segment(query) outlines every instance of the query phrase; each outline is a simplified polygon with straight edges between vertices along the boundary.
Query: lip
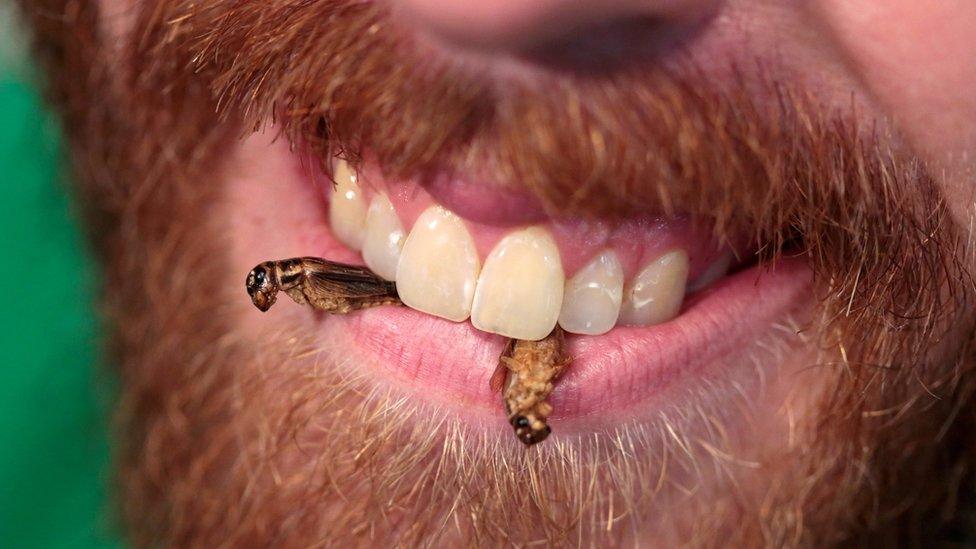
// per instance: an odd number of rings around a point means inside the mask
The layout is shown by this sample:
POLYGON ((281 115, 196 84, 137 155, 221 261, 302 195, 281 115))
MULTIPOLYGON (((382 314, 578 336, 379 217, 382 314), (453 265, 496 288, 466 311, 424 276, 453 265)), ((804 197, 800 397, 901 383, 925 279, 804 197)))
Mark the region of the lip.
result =
MULTIPOLYGON (((730 276, 690 299, 676 320, 646 328, 618 327, 601 336, 567 336, 568 350, 574 361, 557 385, 552 398, 555 420, 619 412, 645 402, 686 378, 709 374, 706 370, 722 358, 725 363, 798 308, 809 281, 809 273, 801 260, 787 259, 766 270, 757 266, 730 276)), ((488 384, 506 339, 479 331, 468 322, 454 323, 403 307, 371 309, 353 317, 323 317, 321 329, 328 332, 346 331, 358 350, 369 357, 387 374, 424 389, 425 393, 441 400, 500 412, 499 396, 491 392, 488 384)))
MULTIPOLYGON (((775 331, 795 315, 809 308, 811 274, 801 259, 787 257, 767 266, 754 266, 731 275, 687 299, 678 318, 663 324, 640 328, 618 327, 601 336, 567 336, 568 350, 574 361, 553 392, 553 425, 582 425, 614 415, 647 413, 667 404, 671 390, 715 376, 734 379, 751 366, 750 359, 758 340, 775 331)), ((451 405, 471 416, 504 418, 499 396, 491 391, 488 384, 506 339, 476 330, 469 322, 455 323, 403 307, 381 307, 343 316, 321 315, 285 300, 265 316, 249 306, 244 323, 257 332, 266 329, 272 317, 288 316, 304 334, 319 338, 323 346, 341 344, 366 372, 392 382, 420 398, 451 405)), ((361 265, 359 256, 334 239, 328 227, 325 203, 309 176, 286 146, 260 133, 247 139, 239 151, 242 167, 235 184, 229 185, 229 205, 234 222, 233 262, 244 273, 261 261, 309 254, 361 265)))

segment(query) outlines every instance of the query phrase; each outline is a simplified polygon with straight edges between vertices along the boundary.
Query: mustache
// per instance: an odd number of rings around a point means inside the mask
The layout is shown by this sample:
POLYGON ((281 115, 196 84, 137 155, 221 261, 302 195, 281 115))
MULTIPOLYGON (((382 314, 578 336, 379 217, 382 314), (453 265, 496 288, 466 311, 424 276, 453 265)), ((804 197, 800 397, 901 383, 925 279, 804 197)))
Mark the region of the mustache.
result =
MULTIPOLYGON (((241 119, 248 129, 273 121, 297 143, 304 143, 325 158, 340 156, 357 163, 368 153, 388 177, 427 180, 442 174, 481 175, 488 181, 530 189, 555 210, 583 214, 609 214, 624 210, 702 213, 723 221, 749 216, 755 202, 784 206, 788 195, 773 194, 788 179, 798 187, 821 182, 824 174, 849 169, 868 170, 866 176, 876 178, 888 154, 859 139, 855 125, 816 106, 803 90, 759 76, 750 86, 742 75, 724 88, 693 67, 681 75, 662 67, 623 71, 604 77, 544 76, 537 81, 483 77, 462 63, 452 61, 403 29, 377 4, 333 0, 299 3, 280 1, 256 3, 214 2, 202 7, 190 2, 176 17, 193 28, 184 48, 192 53, 192 69, 207 76, 219 112, 227 119, 241 119)), ((767 218, 765 211, 752 218, 767 218)))

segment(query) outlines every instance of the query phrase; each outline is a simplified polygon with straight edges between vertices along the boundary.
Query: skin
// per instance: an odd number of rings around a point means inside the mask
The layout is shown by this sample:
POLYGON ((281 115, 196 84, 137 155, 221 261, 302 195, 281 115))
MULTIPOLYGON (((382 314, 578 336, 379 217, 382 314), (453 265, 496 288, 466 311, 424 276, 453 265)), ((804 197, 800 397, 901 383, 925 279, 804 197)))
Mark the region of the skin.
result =
MULTIPOLYGON (((612 38, 620 22, 634 19, 654 21, 652 32, 639 35, 657 57, 643 62, 679 63, 670 48, 655 41, 658 34, 688 41, 690 52, 700 58, 716 48, 753 48, 780 56, 790 68, 811 76, 818 99, 829 105, 855 104, 865 120, 875 122, 892 140, 919 155, 937 182, 959 227, 968 227, 975 185, 972 152, 976 146, 976 65, 973 61, 976 50, 976 6, 964 0, 781 1, 767 0, 665 0, 658 2, 635 0, 502 0, 476 3, 476 7, 452 0, 390 0, 398 21, 409 31, 447 55, 482 63, 502 75, 515 74, 532 80, 533 71, 550 69, 549 62, 572 67, 579 60, 564 53, 578 44, 568 31, 579 28, 590 40, 585 47, 612 38)), ((760 501, 766 483, 775 484, 777 478, 790 478, 792 462, 785 460, 767 468, 749 469, 759 458, 774 456, 792 439, 793 413, 802 416, 808 408, 804 392, 777 385, 770 387, 766 400, 755 404, 759 412, 755 430, 734 455, 737 474, 728 484, 712 479, 695 488, 706 506, 733 492, 760 501), (784 401, 791 404, 785 419, 778 414, 784 401)), ((233 198, 258 196, 268 204, 290 200, 261 186, 262 153, 271 149, 267 142, 251 136, 235 166, 255 175, 230 190, 231 205, 220 210, 233 219, 233 198)), ((133 13, 142 7, 136 0, 101 0, 101 16, 112 44, 123 44, 134 23, 133 13)), ((240 416, 274 417, 271 410, 278 392, 257 383, 266 396, 240 405, 240 416)), ((248 342, 256 341, 269 322, 255 323, 240 307, 231 315, 248 342)), ((669 521, 681 536, 682 517, 700 516, 701 507, 666 503, 669 521)), ((781 370, 802 372, 812 359, 805 351, 778 355, 781 370)), ((287 231, 274 225, 247 242, 288 241, 287 231)), ((255 264, 252 259, 228 269, 236 274, 228 284, 239 291, 240 275, 255 264)), ((248 371, 249 363, 264 381, 257 361, 242 360, 240 371, 248 371)), ((183 491, 194 493, 196 478, 187 474, 183 491)), ((516 492, 524 487, 515 474, 507 475, 516 492)), ((293 391, 307 390, 308 381, 299 379, 293 391)), ((292 456, 292 463, 308 459, 309 451, 292 456)), ((350 501, 369 497, 350 489, 350 501)), ((287 370, 274 360, 268 371, 287 370)), ((348 341, 332 341, 332 349, 341 349, 348 341)), ((324 362, 337 365, 345 357, 331 357, 324 362)), ((775 509, 778 502, 759 501, 775 509)), ((949 347, 962 338, 947 338, 949 347)), ((336 477, 345 478, 349 472, 340 470, 336 477)), ((263 174, 266 181, 277 174, 263 174)))

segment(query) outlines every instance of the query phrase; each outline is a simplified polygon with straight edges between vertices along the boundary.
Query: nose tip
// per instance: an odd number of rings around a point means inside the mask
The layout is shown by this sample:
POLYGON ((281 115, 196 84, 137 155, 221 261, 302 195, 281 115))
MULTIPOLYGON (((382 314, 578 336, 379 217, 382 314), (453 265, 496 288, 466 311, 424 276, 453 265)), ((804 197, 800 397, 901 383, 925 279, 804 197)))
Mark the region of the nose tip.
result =
POLYGON ((620 23, 627 24, 634 21, 654 21, 658 32, 672 31, 676 27, 688 27, 696 25, 716 12, 723 0, 486 0, 471 2, 459 2, 455 0, 392 0, 397 17, 417 30, 442 42, 461 49, 488 52, 534 49, 556 39, 565 44, 564 36, 568 33, 582 33, 620 23))

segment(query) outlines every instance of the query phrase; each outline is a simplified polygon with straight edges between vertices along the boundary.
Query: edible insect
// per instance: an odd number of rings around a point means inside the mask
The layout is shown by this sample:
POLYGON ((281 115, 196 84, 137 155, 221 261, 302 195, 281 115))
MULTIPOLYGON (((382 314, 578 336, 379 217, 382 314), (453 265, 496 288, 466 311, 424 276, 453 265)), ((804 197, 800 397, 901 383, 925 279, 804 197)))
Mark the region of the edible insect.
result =
MULTIPOLYGON (((331 313, 342 314, 377 306, 402 304, 398 296, 395 283, 383 279, 367 268, 339 263, 311 257, 262 262, 249 272, 246 281, 246 290, 253 304, 262 312, 270 309, 275 302, 279 291, 285 291, 295 302, 331 313)), ((552 432, 546 421, 553 409, 548 400, 555 382, 572 360, 564 352, 564 333, 557 325, 552 333, 541 341, 510 340, 505 347, 490 383, 494 392, 502 391, 505 411, 518 439, 527 446, 542 442, 552 432)))
POLYGON ((564 334, 558 324, 550 335, 539 341, 510 340, 500 358, 498 366, 489 384, 494 392, 501 391, 506 412, 518 439, 527 446, 542 442, 552 432, 547 420, 553 409, 548 400, 555 382, 572 361, 564 351, 564 334))
POLYGON ((331 313, 343 314, 370 307, 401 304, 394 282, 386 281, 367 268, 339 263, 311 257, 303 257, 276 261, 263 262, 250 271, 246 280, 246 289, 254 305, 263 312, 268 310, 275 303, 278 291, 284 291, 298 304, 309 304, 315 308, 331 313))

